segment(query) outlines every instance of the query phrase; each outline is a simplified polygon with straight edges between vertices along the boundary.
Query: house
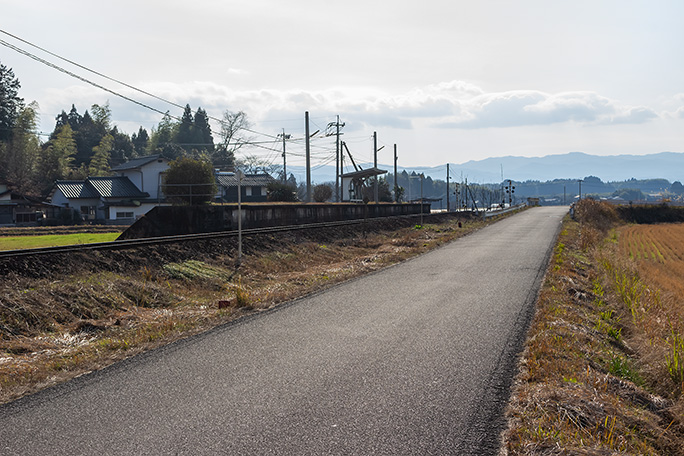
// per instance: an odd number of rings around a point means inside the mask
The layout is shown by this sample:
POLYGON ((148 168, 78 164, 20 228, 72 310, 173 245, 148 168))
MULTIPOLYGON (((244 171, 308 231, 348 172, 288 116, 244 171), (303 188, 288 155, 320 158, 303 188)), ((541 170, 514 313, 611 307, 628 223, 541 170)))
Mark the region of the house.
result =
POLYGON ((42 201, 37 198, 19 194, 8 189, 6 185, 0 183, 0 226, 26 226, 35 225, 47 217, 54 217, 58 214, 60 209, 42 201))
MULTIPOLYGON (((276 180, 268 174, 263 173, 261 174, 244 174, 240 183, 241 189, 241 202, 267 202, 267 189, 268 185, 276 180)), ((237 174, 232 172, 218 172, 216 175, 216 180, 219 191, 217 198, 217 202, 237 202, 238 180, 237 174)))
POLYGON ((79 212, 83 220, 90 221, 102 221, 106 223, 130 223, 138 217, 143 215, 158 203, 150 197, 149 193, 140 191, 126 176, 109 176, 105 177, 89 177, 82 181, 58 180, 49 195, 49 201, 53 204, 63 207, 72 208, 79 212))
POLYGON ((112 168, 112 172, 117 173, 118 175, 127 177, 140 191, 148 193, 150 199, 163 200, 164 196, 161 190, 163 175, 169 167, 169 160, 158 154, 137 158, 112 168))
POLYGON ((165 197, 161 189, 163 176, 169 165, 167 159, 158 154, 137 158, 112 168, 117 175, 104 177, 89 177, 85 180, 71 181, 65 180, 56 182, 48 198, 53 205, 72 208, 78 212, 83 220, 96 221, 112 224, 128 224, 158 205, 165 204, 165 197))

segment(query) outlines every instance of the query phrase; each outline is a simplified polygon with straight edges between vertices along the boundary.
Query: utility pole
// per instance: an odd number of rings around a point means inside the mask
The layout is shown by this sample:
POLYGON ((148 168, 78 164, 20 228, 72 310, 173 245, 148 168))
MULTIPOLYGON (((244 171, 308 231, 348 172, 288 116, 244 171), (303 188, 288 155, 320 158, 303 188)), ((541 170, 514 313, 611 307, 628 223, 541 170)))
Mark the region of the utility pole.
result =
MULTIPOLYGON (((375 131, 373 134, 374 162, 374 167, 377 171, 377 151, 378 153, 377 144, 377 134, 375 131)), ((379 186, 377 174, 374 179, 374 200, 375 204, 379 204, 379 186)))
POLYGON ((449 163, 447 163, 446 168, 447 171, 446 176, 446 200, 447 212, 450 212, 450 203, 449 196, 450 192, 449 179, 450 178, 449 173, 449 163))
POLYGON ((343 166, 342 165, 343 154, 341 150, 340 139, 341 131, 340 133, 340 128, 345 126, 345 123, 340 123, 339 115, 337 115, 336 122, 331 122, 327 124, 325 136, 329 136, 336 135, 336 167, 335 190, 335 201, 341 201, 340 192, 340 183, 343 166), (335 128, 335 132, 333 134, 333 127, 335 128))
POLYGON ((397 161, 397 144, 394 144, 394 185, 395 203, 398 203, 398 192, 397 161))
POLYGON ((423 222, 423 185, 424 173, 421 173, 420 176, 420 215, 420 222, 422 228, 423 222))
POLYGON ((311 202, 311 177, 310 154, 310 147, 309 124, 309 113, 307 110, 305 113, 305 130, 306 142, 305 140, 306 148, 306 201, 307 203, 311 202))
POLYGON ((238 253, 237 266, 240 267, 242 260, 242 221, 241 186, 241 182, 243 177, 243 173, 238 169, 236 174, 238 179, 238 253))
POLYGON ((579 181, 578 179, 579 189, 579 200, 583 199, 582 198, 581 187, 581 183, 584 181, 580 179, 579 181))
POLYGON ((283 132, 281 135, 277 135, 282 137, 283 145, 283 150, 282 154, 283 162, 283 184, 287 184, 286 160, 286 139, 290 139, 291 135, 287 134, 286 136, 284 129, 283 128, 283 132))

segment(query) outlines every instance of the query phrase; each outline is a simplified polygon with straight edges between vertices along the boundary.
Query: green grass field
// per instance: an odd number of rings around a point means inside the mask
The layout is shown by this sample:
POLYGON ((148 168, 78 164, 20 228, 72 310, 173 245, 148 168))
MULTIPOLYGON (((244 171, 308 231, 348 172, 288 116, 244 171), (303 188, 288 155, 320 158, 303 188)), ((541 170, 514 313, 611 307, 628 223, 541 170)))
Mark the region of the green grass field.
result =
POLYGON ((0 250, 11 250, 70 245, 86 244, 113 241, 121 234, 117 232, 112 233, 82 233, 58 235, 15 236, 0 237, 0 250))

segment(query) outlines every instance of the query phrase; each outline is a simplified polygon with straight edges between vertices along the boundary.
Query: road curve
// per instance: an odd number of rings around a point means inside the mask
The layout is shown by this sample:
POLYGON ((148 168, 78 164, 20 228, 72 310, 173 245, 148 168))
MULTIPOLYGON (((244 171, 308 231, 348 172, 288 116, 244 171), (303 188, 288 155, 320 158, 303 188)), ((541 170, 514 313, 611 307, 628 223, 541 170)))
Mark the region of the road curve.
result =
POLYGON ((270 311, 148 353, 0 407, 0 455, 168 454, 199 455, 361 455, 496 454, 511 377, 551 248, 566 208, 532 208, 417 258, 270 311))

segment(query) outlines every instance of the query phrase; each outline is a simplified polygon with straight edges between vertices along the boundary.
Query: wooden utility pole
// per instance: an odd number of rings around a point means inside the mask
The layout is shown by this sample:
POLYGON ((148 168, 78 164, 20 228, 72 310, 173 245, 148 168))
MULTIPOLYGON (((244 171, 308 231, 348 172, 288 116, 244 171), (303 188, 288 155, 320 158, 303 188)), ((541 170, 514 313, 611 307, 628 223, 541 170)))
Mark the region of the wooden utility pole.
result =
POLYGON ((399 203, 398 196, 398 187, 397 166, 397 144, 394 144, 394 185, 395 203, 399 203))
POLYGON ((282 154, 283 162, 283 184, 287 184, 286 160, 286 139, 290 139, 291 135, 286 135, 284 129, 283 130, 282 136, 283 146, 283 150, 282 154))
MULTIPOLYGON (((379 187, 378 176, 376 175, 374 179, 374 200, 375 204, 379 204, 379 187)), ((374 167, 377 171, 377 134, 375 131, 373 134, 374 162, 374 167)))
POLYGON ((309 113, 307 110, 305 113, 305 133, 306 141, 305 139, 306 149, 306 202, 311 202, 311 176, 310 153, 310 146, 309 123, 309 113))
POLYGON ((446 200, 447 212, 451 211, 450 210, 450 198, 449 200, 450 195, 449 178, 450 178, 449 173, 449 163, 447 163, 446 168, 447 171, 446 176, 446 200))

